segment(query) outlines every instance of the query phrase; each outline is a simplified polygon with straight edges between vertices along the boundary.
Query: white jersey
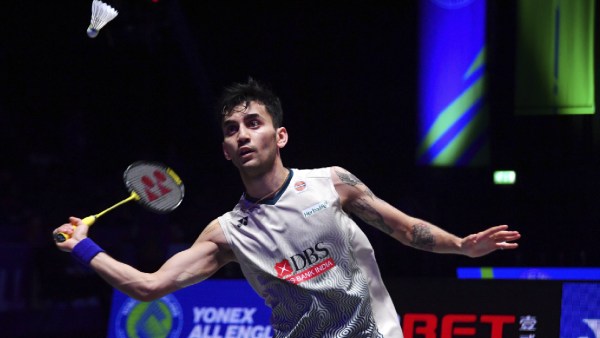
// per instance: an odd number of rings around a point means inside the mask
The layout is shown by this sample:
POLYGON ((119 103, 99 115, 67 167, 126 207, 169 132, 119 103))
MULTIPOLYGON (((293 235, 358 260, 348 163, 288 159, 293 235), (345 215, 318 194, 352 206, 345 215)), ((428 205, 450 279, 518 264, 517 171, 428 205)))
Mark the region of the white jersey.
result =
POLYGON ((271 322, 276 337, 403 337, 395 308, 381 278, 372 247, 365 235, 353 220, 342 209, 340 200, 332 181, 330 168, 307 170, 293 169, 286 183, 273 199, 254 204, 243 196, 233 210, 218 218, 219 222, 247 280, 272 310, 271 322))

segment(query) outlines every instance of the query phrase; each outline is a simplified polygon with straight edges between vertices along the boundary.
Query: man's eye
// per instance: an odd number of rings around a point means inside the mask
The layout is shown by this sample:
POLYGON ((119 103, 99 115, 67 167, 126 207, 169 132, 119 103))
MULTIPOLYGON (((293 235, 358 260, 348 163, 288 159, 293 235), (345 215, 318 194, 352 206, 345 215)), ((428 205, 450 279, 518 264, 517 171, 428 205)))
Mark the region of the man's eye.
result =
POLYGON ((252 127, 258 127, 260 125, 259 121, 255 120, 253 120, 249 122, 249 125, 252 127))
POLYGON ((237 127, 232 125, 225 127, 225 134, 227 135, 231 135, 236 133, 237 131, 237 127))

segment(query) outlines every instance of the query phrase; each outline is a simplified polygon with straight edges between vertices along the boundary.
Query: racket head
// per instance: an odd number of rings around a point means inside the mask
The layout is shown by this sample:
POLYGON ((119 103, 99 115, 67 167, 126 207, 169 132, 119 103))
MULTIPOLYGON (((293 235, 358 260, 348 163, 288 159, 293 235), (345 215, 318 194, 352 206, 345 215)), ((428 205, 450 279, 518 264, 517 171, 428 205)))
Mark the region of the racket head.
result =
POLYGON ((153 212, 162 214, 170 212, 177 208, 182 202, 184 195, 184 186, 182 181, 176 173, 169 167, 161 163, 148 161, 138 161, 131 164, 124 172, 123 177, 126 186, 130 193, 136 193, 140 198, 136 201, 153 212))

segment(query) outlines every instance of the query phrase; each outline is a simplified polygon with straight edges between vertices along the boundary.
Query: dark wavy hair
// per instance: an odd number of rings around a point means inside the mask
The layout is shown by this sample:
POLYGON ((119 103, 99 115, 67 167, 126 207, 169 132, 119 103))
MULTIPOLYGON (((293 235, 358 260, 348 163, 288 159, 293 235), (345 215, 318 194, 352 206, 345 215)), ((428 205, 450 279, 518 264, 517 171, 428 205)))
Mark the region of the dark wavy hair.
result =
POLYGON ((218 117, 222 124, 224 118, 232 114, 232 110, 236 107, 240 105, 248 106, 252 101, 263 104, 273 120, 273 124, 275 128, 281 127, 283 122, 283 112, 280 100, 270 88, 250 77, 246 83, 235 83, 225 88, 217 104, 217 112, 220 116, 218 117))

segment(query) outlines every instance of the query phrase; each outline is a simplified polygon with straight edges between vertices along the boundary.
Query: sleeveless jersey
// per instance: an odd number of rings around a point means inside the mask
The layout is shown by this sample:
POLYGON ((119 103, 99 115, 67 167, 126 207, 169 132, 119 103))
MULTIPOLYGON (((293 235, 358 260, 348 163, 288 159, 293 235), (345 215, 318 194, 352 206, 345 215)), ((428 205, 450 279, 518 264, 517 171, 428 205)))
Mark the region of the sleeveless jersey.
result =
POLYGON ((285 185, 272 199, 255 205, 243 196, 234 209, 218 218, 219 222, 248 282, 272 310, 271 323, 276 337, 403 337, 397 313, 381 278, 372 247, 366 236, 348 214, 342 210, 341 203, 332 181, 330 168, 304 170, 292 169, 285 185))

